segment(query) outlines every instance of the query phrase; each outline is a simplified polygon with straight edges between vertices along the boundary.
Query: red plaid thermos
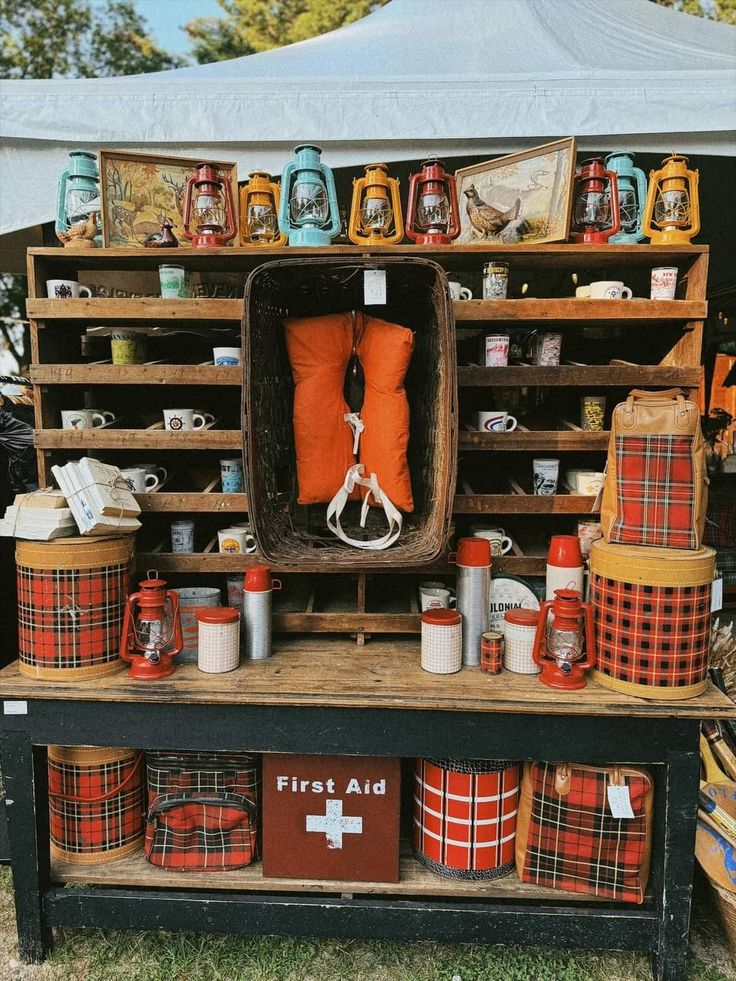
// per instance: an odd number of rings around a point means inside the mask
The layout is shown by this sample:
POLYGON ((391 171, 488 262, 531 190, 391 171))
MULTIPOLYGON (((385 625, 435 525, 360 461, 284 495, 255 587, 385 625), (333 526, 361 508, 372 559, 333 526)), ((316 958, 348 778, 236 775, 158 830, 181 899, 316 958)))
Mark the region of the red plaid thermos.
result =
POLYGON ((418 860, 428 868, 446 877, 471 880, 493 879, 506 875, 513 869, 520 774, 518 764, 505 761, 468 761, 449 759, 421 759, 416 760, 414 802, 414 847, 418 860))

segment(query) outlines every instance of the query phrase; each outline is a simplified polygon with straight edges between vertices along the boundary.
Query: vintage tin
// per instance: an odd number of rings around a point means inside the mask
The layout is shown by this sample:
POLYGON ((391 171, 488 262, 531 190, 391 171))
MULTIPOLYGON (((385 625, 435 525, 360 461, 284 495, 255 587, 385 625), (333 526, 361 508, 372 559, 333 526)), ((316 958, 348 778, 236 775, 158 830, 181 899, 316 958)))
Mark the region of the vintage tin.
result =
POLYGON ((481 670, 488 673, 497 674, 501 673, 504 642, 504 636, 501 632, 495 631, 488 631, 481 634, 480 649, 480 666, 481 670))

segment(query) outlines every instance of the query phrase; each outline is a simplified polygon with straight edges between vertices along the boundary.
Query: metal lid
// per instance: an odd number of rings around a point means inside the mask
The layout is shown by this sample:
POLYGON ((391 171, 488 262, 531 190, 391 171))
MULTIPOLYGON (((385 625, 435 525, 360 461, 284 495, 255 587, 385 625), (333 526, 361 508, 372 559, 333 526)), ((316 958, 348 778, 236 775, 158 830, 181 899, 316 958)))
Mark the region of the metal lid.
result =
POLYGON ((236 622, 240 616, 239 611, 233 608, 227 607, 212 607, 198 610, 196 615, 199 622, 217 624, 223 624, 236 622))
POLYGON ((515 608, 505 611, 504 616, 505 622, 517 625, 536 628, 539 618, 539 612, 532 610, 521 608, 515 608))
POLYGON ((428 624, 444 626, 450 626, 459 624, 462 618, 460 613, 454 610, 443 608, 429 609, 422 613, 421 618, 422 622, 428 624))

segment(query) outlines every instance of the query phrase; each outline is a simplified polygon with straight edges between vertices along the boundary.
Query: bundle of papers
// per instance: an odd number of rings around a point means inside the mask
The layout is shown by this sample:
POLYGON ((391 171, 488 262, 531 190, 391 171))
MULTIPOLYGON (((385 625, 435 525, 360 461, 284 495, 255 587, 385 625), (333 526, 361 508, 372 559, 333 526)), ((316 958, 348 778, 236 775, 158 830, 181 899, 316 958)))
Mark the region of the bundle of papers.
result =
POLYGON ((30 493, 17 495, 13 504, 7 507, 4 517, 0 521, 0 536, 42 541, 46 541, 56 538, 77 535, 77 526, 66 499, 61 491, 47 488, 30 493))
POLYGON ((66 498, 80 533, 87 536, 131 534, 142 526, 135 516, 140 513, 140 508, 118 468, 91 458, 83 458, 78 461, 71 461, 63 466, 53 466, 52 472, 66 498))

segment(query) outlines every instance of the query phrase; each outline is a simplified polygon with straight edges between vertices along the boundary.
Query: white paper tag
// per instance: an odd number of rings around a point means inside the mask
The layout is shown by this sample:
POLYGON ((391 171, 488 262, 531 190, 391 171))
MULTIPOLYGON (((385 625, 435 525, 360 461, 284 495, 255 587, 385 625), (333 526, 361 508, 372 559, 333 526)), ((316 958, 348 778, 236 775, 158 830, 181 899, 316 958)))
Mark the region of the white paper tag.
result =
POLYGON ((721 610, 723 606, 723 577, 720 576, 713 580, 712 587, 711 606, 710 608, 711 612, 717 612, 721 610))
POLYGON ((613 817, 619 819, 633 819, 635 816, 631 807, 629 787, 625 785, 613 785, 609 784, 607 788, 608 803, 613 817))
POLYGON ((385 305, 387 292, 386 283, 386 271, 379 269, 368 269, 364 271, 364 303, 367 305, 385 305))
POLYGON ((3 713, 6 715, 27 715, 28 710, 27 707, 27 701, 23 700, 8 700, 3 702, 3 713))

